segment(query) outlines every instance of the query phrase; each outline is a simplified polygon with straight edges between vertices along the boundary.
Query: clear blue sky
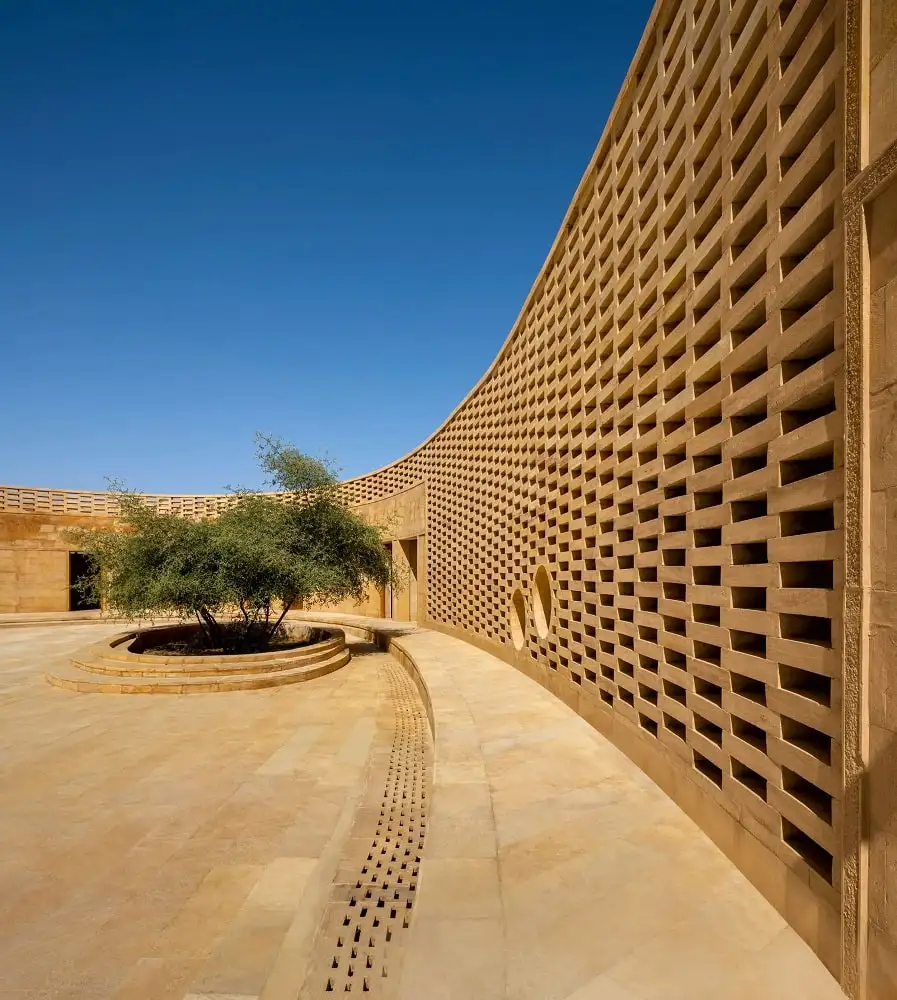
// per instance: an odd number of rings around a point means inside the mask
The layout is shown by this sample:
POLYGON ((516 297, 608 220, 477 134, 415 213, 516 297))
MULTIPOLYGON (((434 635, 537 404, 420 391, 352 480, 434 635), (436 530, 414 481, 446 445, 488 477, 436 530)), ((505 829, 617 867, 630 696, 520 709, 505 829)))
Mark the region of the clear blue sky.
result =
POLYGON ((278 434, 312 453, 328 452, 348 475, 362 474, 407 452, 441 423, 486 368, 507 334, 547 252, 603 127, 651 9, 648 0, 393 3, 290 0, 37 0, 3 4, 0 24, 0 483, 94 489, 112 475, 148 492, 217 492, 229 484, 257 484, 251 435, 257 429, 278 434))

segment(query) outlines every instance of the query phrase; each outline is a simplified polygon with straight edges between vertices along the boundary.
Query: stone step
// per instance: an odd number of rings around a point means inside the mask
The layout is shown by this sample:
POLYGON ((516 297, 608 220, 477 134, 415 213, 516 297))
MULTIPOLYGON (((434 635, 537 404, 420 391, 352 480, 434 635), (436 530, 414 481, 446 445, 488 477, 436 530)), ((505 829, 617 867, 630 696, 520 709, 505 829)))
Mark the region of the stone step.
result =
POLYGON ((85 671, 73 665, 56 668, 46 674, 46 679, 52 686, 85 693, 132 694, 182 694, 256 690, 304 682, 334 671, 346 664, 351 656, 349 649, 342 649, 322 660, 264 673, 254 672, 230 673, 218 675, 150 676, 143 674, 107 674, 85 671))
POLYGON ((76 653, 70 661, 73 666, 90 673, 140 677, 164 677, 219 676, 231 674, 266 674, 289 670, 327 660, 345 648, 345 639, 342 636, 313 646, 296 649, 291 653, 268 659, 255 655, 251 659, 234 656, 223 657, 168 658, 131 654, 128 658, 110 655, 108 646, 98 643, 76 653))

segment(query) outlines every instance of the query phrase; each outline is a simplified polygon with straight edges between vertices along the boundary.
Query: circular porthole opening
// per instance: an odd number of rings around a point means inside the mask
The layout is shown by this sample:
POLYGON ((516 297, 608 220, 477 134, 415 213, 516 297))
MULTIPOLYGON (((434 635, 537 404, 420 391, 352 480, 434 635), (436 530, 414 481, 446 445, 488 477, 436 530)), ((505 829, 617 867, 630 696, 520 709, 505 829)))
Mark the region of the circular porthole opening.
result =
POLYGON ((516 588, 512 594, 509 618, 509 624, 512 642, 516 650, 522 650, 526 640, 526 615, 524 595, 520 588, 516 588))
POLYGON ((536 632, 540 638, 546 638, 549 633, 552 613, 552 593, 551 580, 547 568, 543 566, 539 566, 536 572, 534 582, 534 594, 533 607, 536 632))

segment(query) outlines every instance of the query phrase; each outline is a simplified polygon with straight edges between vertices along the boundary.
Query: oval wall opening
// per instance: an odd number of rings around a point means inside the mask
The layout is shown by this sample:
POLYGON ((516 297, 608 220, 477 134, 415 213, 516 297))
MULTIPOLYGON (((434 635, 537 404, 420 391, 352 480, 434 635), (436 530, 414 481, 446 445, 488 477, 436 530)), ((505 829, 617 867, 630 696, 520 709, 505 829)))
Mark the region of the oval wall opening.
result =
POLYGON ((512 594, 509 621, 512 642, 516 650, 521 650, 525 644, 526 638, 526 613, 524 596, 521 588, 516 588, 512 594))
POLYGON ((550 577, 546 566, 539 566, 536 572, 534 581, 533 608, 536 631, 539 637, 544 639, 549 635, 552 612, 552 589, 550 577))

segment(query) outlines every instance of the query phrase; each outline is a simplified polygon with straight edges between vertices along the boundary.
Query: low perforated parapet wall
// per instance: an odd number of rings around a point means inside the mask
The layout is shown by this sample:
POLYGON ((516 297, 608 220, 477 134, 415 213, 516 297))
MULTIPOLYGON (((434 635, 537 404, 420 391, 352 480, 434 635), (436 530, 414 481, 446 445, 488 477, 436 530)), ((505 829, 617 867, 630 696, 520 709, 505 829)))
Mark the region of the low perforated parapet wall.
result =
MULTIPOLYGON (((548 686, 640 763, 707 831, 806 938, 853 996, 897 996, 897 711, 888 693, 897 675, 897 191, 892 183, 897 162, 897 7, 892 0, 669 0, 656 6, 608 124, 547 260, 500 355, 469 396, 433 436, 403 460, 345 485, 356 502, 382 512, 413 494, 426 529, 420 619, 491 649, 548 686)), ((109 514, 103 494, 0 490, 0 509, 17 513, 109 514)), ((214 513, 226 498, 158 498, 159 504, 192 517, 214 513)))

